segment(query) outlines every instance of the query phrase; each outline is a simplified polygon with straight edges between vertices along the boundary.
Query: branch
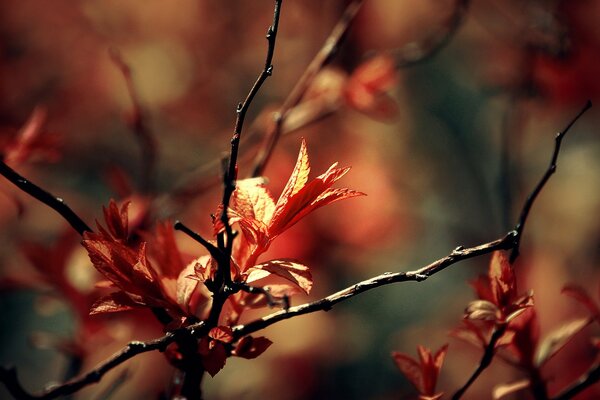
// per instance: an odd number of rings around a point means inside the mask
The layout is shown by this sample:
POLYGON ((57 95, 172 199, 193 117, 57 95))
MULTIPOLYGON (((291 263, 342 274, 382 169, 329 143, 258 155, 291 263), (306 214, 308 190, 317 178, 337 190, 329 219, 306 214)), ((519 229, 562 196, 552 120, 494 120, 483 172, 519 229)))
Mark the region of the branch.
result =
POLYGON ((222 259, 223 255, 220 249, 216 246, 205 239, 197 233, 192 230, 181 222, 180 221, 176 221, 173 226, 174 229, 183 232, 199 243, 208 250, 211 256, 216 260, 222 259))
POLYGON ((58 212, 71 226, 76 231, 81 235, 85 232, 92 232, 92 229, 65 203, 63 199, 55 196, 36 185, 19 174, 11 168, 0 158, 0 174, 2 175, 21 190, 58 212))
POLYGON ((275 0, 275 5, 272 24, 268 29, 266 37, 268 42, 267 54, 263 71, 260 73, 245 99, 242 103, 238 104, 237 111, 237 117, 233 136, 231 140, 231 147, 229 159, 224 175, 224 187, 222 204, 223 208, 220 218, 225 227, 225 232, 219 234, 219 242, 224 242, 224 248, 220 248, 224 253, 227 260, 227 265, 219 265, 218 274, 222 275, 222 279, 226 285, 230 284, 231 280, 229 261, 231 254, 233 242, 233 232, 229 222, 228 213, 228 209, 231 196, 235 188, 235 182, 237 178, 237 161, 239 149, 239 145, 246 113, 265 80, 272 74, 273 68, 272 62, 274 54, 276 39, 279 23, 279 19, 282 0, 275 0))
POLYGON ((591 101, 588 100, 585 105, 580 111, 567 125, 563 130, 556 135, 555 140, 555 147, 548 168, 536 186, 528 197, 522 209, 517 225, 515 229, 517 233, 515 245, 511 252, 509 261, 512 264, 519 254, 520 242, 527 218, 530 212, 531 208, 537 197, 551 176, 555 173, 557 166, 557 161, 563 139, 573 125, 592 105, 591 101))
POLYGON ((319 311, 328 311, 336 304, 371 289, 395 283, 410 281, 422 281, 455 263, 467 259, 490 253, 496 250, 511 250, 511 264, 518 256, 518 249, 523 232, 523 228, 533 203, 549 178, 556 168, 556 162, 560 149, 561 140, 571 127, 592 105, 589 100, 585 106, 557 137, 551 165, 525 203, 515 230, 509 232, 502 238, 470 248, 457 247, 451 254, 420 269, 408 272, 386 273, 357 283, 343 290, 316 301, 273 313, 244 325, 239 325, 233 328, 236 337, 240 337, 265 328, 277 322, 297 316, 319 311))
POLYGON ((388 272, 357 283, 342 290, 319 300, 276 312, 244 325, 239 325, 233 328, 234 336, 238 338, 265 328, 277 322, 297 316, 319 311, 329 311, 334 305, 364 292, 383 286, 401 282, 413 281, 420 282, 458 262, 490 253, 494 251, 511 249, 514 245, 516 232, 511 231, 505 237, 469 248, 458 247, 447 256, 419 269, 413 271, 392 273, 388 272))
POLYGON ((142 187, 147 190, 151 188, 152 182, 152 176, 155 169, 157 157, 157 148, 156 141, 148 128, 146 121, 146 116, 140 102, 139 97, 133 82, 131 68, 125 61, 118 49, 112 47, 109 51, 110 58, 121 72, 125 80, 128 93, 132 103, 132 118, 129 122, 141 148, 141 163, 142 187))
POLYGON ((596 361, 590 368, 590 369, 575 382, 572 385, 565 389, 555 397, 551 398, 554 400, 565 400, 570 399, 592 385, 599 381, 600 381, 600 363, 596 361))
POLYGON ((266 135, 265 147, 259 153, 256 158, 252 173, 252 177, 261 176, 282 133, 283 129, 283 125, 289 114, 300 102, 316 76, 337 52, 352 22, 363 4, 363 0, 355 0, 346 7, 346 9, 321 48, 302 75, 280 108, 275 114, 275 122, 270 128, 266 135))
POLYGON ((164 352, 169 344, 188 338, 198 338, 208 333, 208 327, 204 322, 200 322, 168 333, 164 336, 160 338, 144 342, 140 341, 132 341, 121 350, 86 374, 68 381, 60 385, 55 386, 46 390, 39 394, 31 394, 26 391, 19 382, 15 368, 0 367, 0 382, 4 383, 9 392, 17 399, 30 400, 34 399, 45 400, 70 395, 91 384, 99 382, 105 374, 126 361, 140 354, 156 350, 164 352))
POLYGON ((504 334, 509 324, 504 323, 503 325, 495 326, 489 342, 486 348, 478 366, 463 387, 462 387, 452 396, 452 400, 457 400, 461 398, 468 389, 480 375, 491 363, 495 355, 496 344, 504 334))

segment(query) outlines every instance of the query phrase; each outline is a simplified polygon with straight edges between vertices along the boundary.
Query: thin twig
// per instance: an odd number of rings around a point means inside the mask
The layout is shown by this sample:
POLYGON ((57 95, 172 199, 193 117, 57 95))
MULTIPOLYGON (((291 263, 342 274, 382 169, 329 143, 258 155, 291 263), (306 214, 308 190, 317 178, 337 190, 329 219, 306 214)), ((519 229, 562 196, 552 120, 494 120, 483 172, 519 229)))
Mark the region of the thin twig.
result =
POLYGON ((509 260, 512 264, 517 257, 518 257, 520 248, 520 242, 527 218, 530 212, 531 208, 537 197, 551 176, 555 173, 557 166, 557 161, 563 139, 567 133, 574 124, 592 105, 591 101, 588 100, 585 105, 581 110, 567 125, 563 130, 556 135, 555 140, 555 147, 548 168, 536 186, 528 197, 522 209, 517 225, 515 229, 517 233, 515 247, 512 249, 509 260))
POLYGON ((317 75, 332 58, 337 52, 352 22, 355 18, 363 3, 363 0, 355 0, 349 4, 323 45, 304 72, 275 115, 275 122, 270 127, 266 135, 265 146, 259 153, 256 158, 254 166, 252 170, 252 177, 261 176, 282 133, 283 129, 283 125, 289 114, 300 102, 317 75))
POLYGON ((221 251, 218 247, 211 243, 196 232, 192 230, 181 222, 180 221, 176 221, 173 226, 174 230, 178 230, 183 232, 206 248, 209 252, 212 257, 217 260, 222 258, 223 255, 221 251))
POLYGON ((489 342, 485 349, 482 357, 476 369, 465 384, 452 396, 452 400, 457 400, 461 398, 468 389, 488 366, 491 364, 496 353, 496 346, 498 342, 504 334, 508 326, 509 325, 505 323, 498 326, 495 326, 489 342))
POLYGON ((235 182, 237 178, 237 161, 239 150, 239 145, 246 114, 253 100, 268 77, 272 75, 273 67, 272 63, 279 23, 280 12, 282 0, 275 0, 275 6, 273 16, 273 23, 268 29, 266 37, 268 42, 268 45, 264 68, 257 78, 254 84, 243 102, 237 105, 237 116, 233 136, 231 140, 231 148, 227 166, 224 176, 224 183, 223 198, 222 202, 223 208, 220 218, 225 227, 225 231, 219 234, 222 240, 226 239, 224 248, 221 248, 227 259, 227 265, 219 265, 218 272, 221 276, 225 285, 230 285, 231 279, 229 260, 233 247, 233 232, 229 222, 228 213, 228 209, 231 196, 235 188, 235 182))
POLYGON ((36 185, 16 172, 0 159, 0 174, 2 175, 21 190, 58 212, 71 226, 76 231, 81 235, 85 232, 92 232, 92 229, 65 203, 63 199, 55 196, 36 185))

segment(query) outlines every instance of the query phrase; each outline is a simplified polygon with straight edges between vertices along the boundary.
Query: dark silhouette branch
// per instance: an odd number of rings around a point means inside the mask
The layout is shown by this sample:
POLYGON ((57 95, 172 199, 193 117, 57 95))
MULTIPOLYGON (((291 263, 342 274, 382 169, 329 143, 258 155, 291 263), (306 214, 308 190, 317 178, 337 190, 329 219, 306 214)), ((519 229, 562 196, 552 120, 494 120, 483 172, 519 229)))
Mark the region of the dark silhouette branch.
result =
POLYGON ((555 173, 557 166, 557 161, 563 139, 573 125, 586 111, 592 107, 592 103, 588 100, 585 105, 580 111, 567 125, 563 130, 556 135, 555 140, 555 147, 548 168, 536 186, 526 200, 521 212, 517 225, 515 228, 517 235, 515 246, 512 250, 509 260, 512 264, 517 257, 518 257, 520 249, 520 242, 527 218, 530 212, 531 208, 537 197, 546 184, 550 177, 555 173))
POLYGON ((500 325, 495 326, 489 342, 485 348, 483 355, 476 369, 463 386, 452 395, 452 400, 457 400, 461 398, 468 389, 491 363, 496 353, 496 346, 501 337, 503 336, 509 324, 505 323, 500 325))
POLYGON ((92 232, 92 229, 65 203, 63 199, 55 196, 33 183, 16 172, 0 159, 0 174, 24 192, 56 211, 71 225, 71 227, 81 235, 85 232, 92 232))
POLYGON ((578 394, 592 385, 600 381, 600 362, 597 362, 592 365, 590 369, 584 373, 581 377, 570 386, 565 389, 555 397, 552 397, 553 400, 567 400, 572 398, 578 394))
POLYGON ((313 59, 279 109, 275 114, 275 121, 270 127, 266 135, 265 145, 257 155, 252 172, 252 177, 261 176, 280 137, 282 135, 284 123, 292 110, 297 107, 317 75, 323 68, 336 54, 352 22, 355 18, 363 3, 363 0, 355 0, 348 5, 341 17, 326 40, 324 44, 313 59))

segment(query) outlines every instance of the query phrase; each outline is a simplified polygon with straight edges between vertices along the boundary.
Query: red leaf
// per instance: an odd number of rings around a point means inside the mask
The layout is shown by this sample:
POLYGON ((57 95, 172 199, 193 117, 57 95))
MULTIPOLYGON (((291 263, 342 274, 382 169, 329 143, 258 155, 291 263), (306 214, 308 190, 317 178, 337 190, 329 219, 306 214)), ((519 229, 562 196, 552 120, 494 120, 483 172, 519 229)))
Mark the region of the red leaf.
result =
POLYGON ((103 313, 108 313, 124 311, 130 310, 139 305, 134 302, 126 293, 122 291, 118 291, 102 297, 95 302, 92 306, 89 313, 91 315, 103 313))
POLYGON ((103 207, 104 218, 108 229, 114 239, 126 241, 128 237, 128 209, 131 202, 125 202, 120 209, 117 205, 115 201, 111 198, 108 208, 103 207))
POLYGON ((151 254, 165 277, 173 278, 177 278, 185 267, 175 239, 173 225, 170 221, 165 221, 156 225, 155 234, 151 237, 153 251, 151 254))
POLYGON ((260 337, 254 338, 251 336, 246 336, 239 340, 233 353, 235 356, 247 359, 253 359, 259 356, 263 353, 268 349, 273 342, 265 337, 260 337))
POLYGON ((405 354, 397 352, 393 352, 392 355, 394 361, 397 367, 421 394, 423 391, 423 386, 421 364, 415 360, 411 357, 405 354))
POLYGON ((206 371, 213 377, 225 366, 228 355, 223 343, 205 337, 200 340, 199 351, 202 356, 202 364, 206 371))
POLYGON ((429 349, 419 345, 417 349, 419 356, 419 362, 404 354, 395 352, 392 355, 396 364, 401 371, 407 378, 417 389, 421 395, 420 398, 426 399, 435 398, 439 398, 441 394, 435 393, 435 388, 440 370, 447 351, 448 345, 446 344, 433 355, 429 349))
POLYGON ((3 152, 5 161, 10 164, 17 164, 32 160, 36 156, 36 158, 42 158, 47 161, 54 161, 58 159, 60 155, 58 150, 59 138, 55 135, 44 135, 43 127, 46 119, 46 112, 44 108, 40 107, 36 107, 27 121, 18 133, 16 137, 7 145, 3 152))
POLYGON ((307 294, 309 293, 313 285, 312 276, 308 267, 292 260, 282 259, 273 260, 253 266, 253 269, 259 270, 263 270, 283 278, 293 283, 302 289, 307 294))
POLYGON ((212 328, 209 332, 208 336, 214 339, 224 343, 230 343, 233 339, 233 333, 231 328, 227 326, 217 326, 219 327, 212 328))
POLYGON ((510 304, 516 295, 516 282, 513 270, 504 252, 500 251, 494 251, 489 268, 489 277, 491 290, 495 300, 495 304, 500 308, 504 308, 510 304))
POLYGON ((398 103, 385 92, 391 88, 397 83, 397 72, 393 58, 387 55, 382 54, 368 60, 355 69, 347 83, 345 93, 345 99, 349 105, 359 111, 363 112, 372 117, 388 119, 397 115, 398 111, 398 103))

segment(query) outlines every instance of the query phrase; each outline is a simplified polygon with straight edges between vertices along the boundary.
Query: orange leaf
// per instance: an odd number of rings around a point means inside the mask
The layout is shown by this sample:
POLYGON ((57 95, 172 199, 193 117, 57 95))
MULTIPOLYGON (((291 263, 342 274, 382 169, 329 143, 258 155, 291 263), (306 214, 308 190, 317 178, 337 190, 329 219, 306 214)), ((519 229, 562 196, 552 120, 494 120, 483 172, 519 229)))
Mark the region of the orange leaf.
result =
POLYGON ((513 270, 504 252, 500 251, 494 251, 489 268, 489 274, 490 284, 495 304, 501 308, 508 306, 514 298, 516 294, 516 282, 513 270))

